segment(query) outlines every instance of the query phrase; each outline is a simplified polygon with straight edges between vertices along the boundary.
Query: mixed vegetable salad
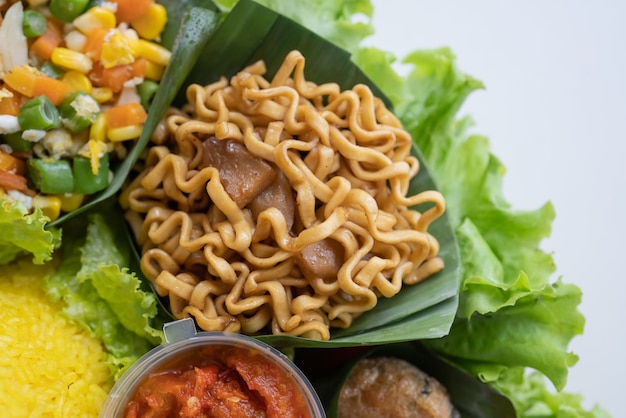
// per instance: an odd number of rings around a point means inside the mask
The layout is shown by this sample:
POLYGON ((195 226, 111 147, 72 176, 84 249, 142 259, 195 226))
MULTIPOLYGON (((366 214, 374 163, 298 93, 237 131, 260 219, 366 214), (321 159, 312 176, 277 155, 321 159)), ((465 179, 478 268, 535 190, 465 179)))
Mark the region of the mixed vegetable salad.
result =
POLYGON ((27 208, 38 207, 54 222, 62 212, 69 212, 82 205, 89 196, 106 188, 110 181, 110 164, 126 157, 130 143, 140 137, 147 114, 147 110, 170 57, 170 51, 155 42, 165 27, 167 16, 165 6, 149 1, 140 2, 120 1, 92 5, 87 1, 55 1, 48 2, 6 3, 0 34, 0 132, 3 136, 0 154, 0 185, 2 192, 22 202, 27 208))
MULTIPOLYGON (((246 49, 246 43, 271 23, 272 29, 285 24, 275 13, 244 13, 257 5, 248 0, 131 2, 117 1, 117 14, 124 10, 124 3, 159 5, 167 12, 160 45, 132 24, 136 19, 117 16, 113 29, 121 26, 139 35, 128 42, 124 31, 119 32, 120 45, 113 47, 113 69, 125 65, 129 72, 120 92, 91 73, 94 68, 104 71, 108 62, 91 58, 92 68, 86 71, 37 56, 31 45, 48 32, 29 38, 38 17, 31 22, 21 2, 14 2, 3 14, 0 41, 18 33, 26 54, 8 62, 2 53, 2 97, 0 104, 2 139, 0 174, 0 191, 0 262, 8 268, 18 268, 14 260, 28 255, 35 263, 58 262, 57 272, 43 279, 49 297, 66 302, 66 315, 84 325, 104 342, 116 378, 149 348, 163 341, 161 325, 165 320, 157 299, 141 278, 130 236, 121 218, 112 220, 119 212, 114 198, 124 175, 141 147, 125 147, 126 141, 145 140, 185 81, 210 81, 211 71, 223 75, 264 51, 246 49), (106 122, 116 107, 132 104, 136 112, 120 112, 121 116, 142 115, 119 124, 106 122), (72 142, 60 152, 46 137, 61 130, 72 142), (81 74, 91 82, 91 93, 72 84, 66 74, 81 74), (151 46, 164 60, 136 53, 138 44, 151 46), (82 196, 100 191, 102 196, 86 211, 82 196), (231 32, 224 29, 236 3, 240 14, 231 32), (114 174, 102 174, 112 159, 129 161, 116 167, 114 174), (61 210, 77 214, 61 223, 51 223, 61 210), (111 135, 119 127, 133 132, 132 137, 111 135), (215 58, 221 47, 230 51, 229 60, 215 58), (113 95, 106 101, 98 94, 108 87, 113 95), (159 77, 149 75, 151 64, 158 65, 159 77), (165 56, 177 63, 176 70, 166 66, 165 56), (60 86, 56 98, 45 85, 60 86), (145 67, 141 76, 134 69, 143 59, 145 67), (80 201, 69 206, 61 203, 70 198, 80 201), (12 85, 10 73, 22 77, 12 85), (240 49, 231 49, 235 37, 240 49), (64 168, 47 170, 54 163, 64 168), (60 69, 56 76, 46 68, 60 69)), ((345 74, 360 69, 378 87, 413 138, 432 181, 447 198, 447 227, 454 233, 440 245, 457 250, 460 264, 452 274, 459 278, 454 295, 413 314, 421 316, 413 322, 399 322, 404 326, 379 328, 368 336, 374 344, 415 329, 438 315, 448 320, 436 333, 419 338, 427 349, 510 398, 519 417, 607 417, 599 406, 588 412, 581 405, 581 396, 564 392, 568 371, 578 358, 567 350, 571 339, 583 331, 584 319, 578 309, 582 291, 574 285, 551 277, 555 270, 553 259, 538 246, 549 235, 555 212, 550 202, 535 210, 521 211, 511 207, 502 195, 503 164, 490 152, 488 139, 469 133, 472 121, 457 112, 470 93, 482 87, 482 83, 459 70, 450 49, 417 50, 403 59, 413 69, 406 78, 395 73, 392 54, 361 44, 373 30, 370 22, 352 18, 357 15, 372 17, 373 10, 369 0, 336 0, 297 2, 286 0, 257 0, 269 9, 294 20, 343 49, 332 53, 325 41, 303 29, 292 37, 301 43, 324 51, 321 68, 340 61, 332 77, 349 82, 345 74), (339 60, 347 50, 350 63, 339 60)), ((74 22, 111 3, 55 14, 52 0, 44 16, 48 22, 74 22)), ((369 323, 364 321, 362 334, 345 336, 349 344, 360 344, 369 323)), ((72 50, 66 33, 55 49, 72 50)), ((263 35, 270 42, 274 33, 266 31, 263 35)), ((89 39, 89 34, 76 29, 77 34, 89 39)), ((289 345, 289 341, 275 340, 278 344, 289 345)))

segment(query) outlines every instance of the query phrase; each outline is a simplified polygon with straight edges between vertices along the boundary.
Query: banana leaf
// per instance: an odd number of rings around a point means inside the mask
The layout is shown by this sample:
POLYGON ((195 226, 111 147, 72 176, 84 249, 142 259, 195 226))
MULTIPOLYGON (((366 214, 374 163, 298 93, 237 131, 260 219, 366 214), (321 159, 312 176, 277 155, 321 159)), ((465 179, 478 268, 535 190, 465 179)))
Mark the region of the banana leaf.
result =
MULTIPOLYGON (((273 75, 283 61, 284 57, 292 50, 297 49, 306 57, 316 57, 307 61, 305 71, 308 79, 317 83, 332 81, 336 82, 344 89, 352 88, 356 83, 363 83, 370 86, 374 94, 384 100, 386 105, 390 107, 392 103, 382 92, 352 61, 349 53, 286 17, 250 0, 239 1, 218 27, 203 51, 199 60, 192 70, 185 84, 195 83, 206 84, 218 80, 221 76, 230 77, 234 75, 247 65, 251 64, 261 59, 265 61, 268 76, 273 75)), ((185 94, 184 88, 178 95, 174 104, 184 104, 185 94)), ((194 3, 213 4, 209 1, 195 0, 194 3)), ((181 3, 177 3, 177 7, 181 7, 181 3)))
MULTIPOLYGON (((212 31, 216 29, 220 16, 219 10, 211 0, 158 0, 157 2, 165 7, 167 11, 167 23, 160 37, 160 43, 165 47, 173 51, 180 49, 191 52, 201 51, 205 42, 212 31), (195 10, 191 13, 191 9, 202 8, 202 11, 195 10), (207 15, 203 15, 208 10, 213 14, 207 15), (186 34, 187 38, 178 35, 186 34), (179 43, 175 44, 177 39, 179 39, 179 43), (205 22, 201 21, 206 18, 205 22), (194 45, 195 42, 200 44, 194 45)), ((182 81, 187 76, 187 72, 191 67, 181 67, 175 72, 182 81)), ((196 59, 186 60, 180 55, 177 60, 172 60, 172 62, 177 64, 183 62, 192 62, 196 59)))
MULTIPOLYGON (((307 59, 305 78, 316 83, 336 82, 343 88, 348 89, 359 83, 367 84, 390 108, 391 103, 380 90, 352 61, 349 53, 287 18, 249 0, 240 0, 228 15, 220 17, 208 1, 191 0, 178 2, 170 1, 161 2, 168 8, 169 24, 173 27, 181 26, 174 41, 165 37, 164 42, 173 44, 173 66, 168 67, 161 84, 161 88, 151 107, 145 130, 137 145, 130 153, 123 167, 117 172, 112 189, 95 199, 101 201, 116 193, 128 172, 145 146, 152 130, 170 104, 179 106, 184 103, 185 89, 190 83, 209 84, 223 76, 230 77, 246 66, 260 59, 264 59, 270 78, 278 68, 289 51, 297 48, 307 59), (179 24, 173 16, 182 19, 179 24), (191 7, 189 14, 182 13, 191 7)), ((280 335, 262 335, 257 338, 277 347, 335 347, 384 344, 429 338, 437 338, 447 334, 454 319, 458 305, 458 292, 460 281, 460 269, 458 245, 447 216, 445 215, 432 225, 431 232, 440 242, 441 254, 446 266, 443 271, 419 284, 405 287, 399 294, 389 299, 381 299, 373 310, 357 318, 349 329, 332 331, 330 341, 315 341, 303 338, 280 335)), ((411 181, 410 190, 412 194, 422 190, 437 189, 419 149, 415 146, 413 151, 420 161, 420 173, 411 181)))
POLYGON ((353 351, 343 349, 335 350, 335 356, 342 360, 340 368, 330 369, 325 369, 313 360, 322 354, 312 349, 304 349, 296 352, 295 361, 309 377, 324 406, 328 418, 336 418, 339 395, 344 384, 357 362, 366 357, 390 357, 403 359, 437 380, 445 387, 455 408, 458 412, 461 418, 516 418, 516 413, 513 405, 507 397, 484 382, 452 365, 446 360, 429 350, 422 344, 416 341, 412 341, 382 346, 367 350, 353 351))

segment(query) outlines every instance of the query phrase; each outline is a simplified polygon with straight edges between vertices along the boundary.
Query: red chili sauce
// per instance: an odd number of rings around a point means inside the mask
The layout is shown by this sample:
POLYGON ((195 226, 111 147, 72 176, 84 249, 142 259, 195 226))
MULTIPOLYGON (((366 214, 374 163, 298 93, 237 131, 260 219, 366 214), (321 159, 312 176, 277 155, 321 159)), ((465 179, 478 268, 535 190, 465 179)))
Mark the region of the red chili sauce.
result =
POLYGON ((282 368, 254 350, 233 346, 221 345, 201 348, 183 356, 165 367, 153 372, 140 384, 126 407, 125 418, 208 417, 257 418, 311 418, 306 400, 294 381, 282 368))

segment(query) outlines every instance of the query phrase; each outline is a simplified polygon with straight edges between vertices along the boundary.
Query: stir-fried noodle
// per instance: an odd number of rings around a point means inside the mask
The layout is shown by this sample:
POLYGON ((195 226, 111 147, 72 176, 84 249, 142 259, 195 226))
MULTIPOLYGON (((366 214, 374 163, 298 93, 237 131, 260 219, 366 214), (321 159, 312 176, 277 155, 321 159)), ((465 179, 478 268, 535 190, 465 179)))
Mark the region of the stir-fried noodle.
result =
POLYGON ((407 197, 410 179, 419 171, 419 161, 410 154, 412 139, 397 119, 364 84, 342 92, 335 83, 317 85, 304 79, 305 58, 297 51, 291 52, 271 81, 264 78, 265 66, 259 61, 228 80, 224 78, 208 86, 192 85, 187 90, 188 104, 181 110, 171 109, 138 166, 139 174, 125 187, 121 200, 142 250, 142 270, 161 296, 167 297, 174 317, 193 316, 203 330, 223 330, 253 334, 263 332, 282 333, 318 339, 330 339, 329 327, 348 327, 356 316, 375 307, 379 297, 392 297, 405 285, 415 284, 443 268, 437 240, 427 232, 428 226, 446 210, 444 200, 438 191, 426 191, 407 197), (428 209, 421 213, 409 207, 426 202, 428 209))

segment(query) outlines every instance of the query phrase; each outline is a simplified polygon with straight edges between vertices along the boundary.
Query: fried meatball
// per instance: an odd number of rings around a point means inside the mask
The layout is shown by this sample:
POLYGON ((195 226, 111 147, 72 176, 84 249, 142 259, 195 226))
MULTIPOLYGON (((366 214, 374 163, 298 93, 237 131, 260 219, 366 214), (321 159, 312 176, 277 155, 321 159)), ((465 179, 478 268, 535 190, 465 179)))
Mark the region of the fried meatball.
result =
POLYGON ((374 357, 360 360, 353 369, 341 390, 338 402, 338 418, 453 418, 458 417, 445 388, 435 379, 426 374, 410 363, 399 358, 383 357, 374 357))

